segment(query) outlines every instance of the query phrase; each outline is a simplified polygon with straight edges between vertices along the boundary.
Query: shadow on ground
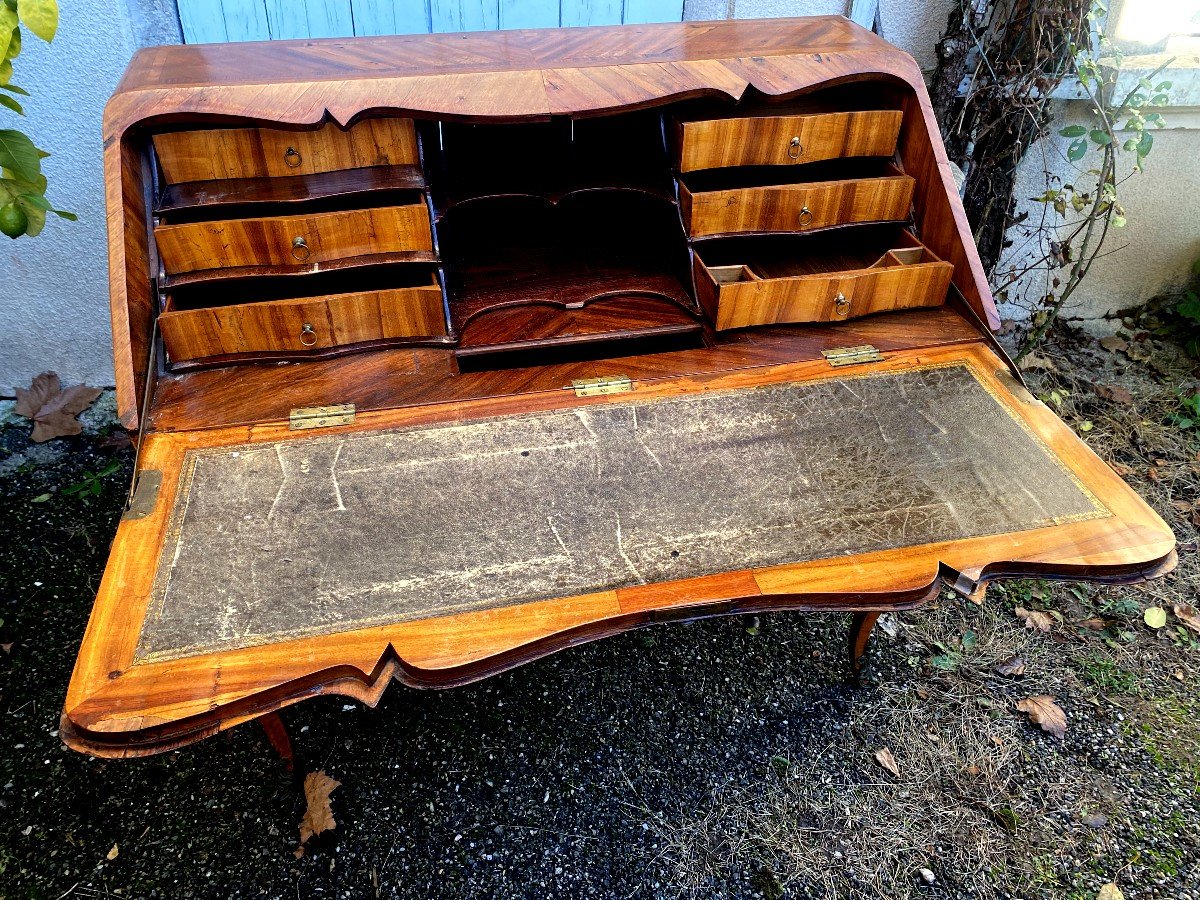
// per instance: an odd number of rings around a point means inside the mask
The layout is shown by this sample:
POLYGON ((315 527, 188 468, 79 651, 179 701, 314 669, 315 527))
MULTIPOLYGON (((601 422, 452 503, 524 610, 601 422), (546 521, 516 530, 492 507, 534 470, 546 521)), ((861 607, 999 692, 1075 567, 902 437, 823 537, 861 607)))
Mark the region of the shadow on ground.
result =
POLYGON ((846 682, 844 617, 767 616, 756 635, 740 619, 662 626, 569 651, 478 685, 437 694, 392 687, 375 711, 323 697, 286 713, 307 771, 322 769, 343 783, 333 797, 338 826, 295 857, 303 800, 255 726, 243 727, 175 753, 138 761, 104 761, 67 751, 57 737, 59 710, 130 475, 131 456, 94 433, 31 450, 19 421, 0 430, 0 644, 0 765, 0 897, 846 897, 1094 897, 1101 884, 1116 879, 1127 897, 1200 898, 1200 710, 1197 642, 1176 620, 1157 632, 1141 624, 1144 607, 1196 601, 1196 519, 1181 501, 1194 502, 1199 446, 1159 422, 1174 390, 1142 370, 1118 372, 1135 405, 1101 400, 1084 385, 1111 376, 1100 353, 1081 376, 1059 367, 1038 373, 1035 392, 1064 391, 1055 403, 1107 460, 1120 464, 1176 529, 1184 545, 1179 573, 1149 588, 1085 589, 1019 581, 991 592, 982 608, 952 597, 876 629, 870 683, 857 691, 846 682), (1064 741, 1042 733, 1015 712, 1016 701, 1037 694, 1054 694, 1070 719, 1064 741), (1012 613, 1015 606, 1056 612, 1062 621, 1050 634, 1031 633, 1012 613), (1027 663, 1024 677, 1000 676, 994 666, 1015 655, 1027 663), (883 746, 892 750, 901 775, 891 776, 874 759, 883 746))

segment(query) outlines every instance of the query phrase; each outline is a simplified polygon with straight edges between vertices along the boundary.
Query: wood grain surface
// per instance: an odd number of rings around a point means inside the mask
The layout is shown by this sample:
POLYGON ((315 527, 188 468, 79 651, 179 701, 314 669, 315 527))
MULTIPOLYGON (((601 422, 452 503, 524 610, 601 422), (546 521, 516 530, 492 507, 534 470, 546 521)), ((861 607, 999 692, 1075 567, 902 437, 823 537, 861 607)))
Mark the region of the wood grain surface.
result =
POLYGON ((867 156, 892 156, 903 116, 899 110, 874 110, 829 113, 797 116, 763 116, 690 121, 683 122, 679 164, 680 172, 726 167, 765 165, 794 165, 835 158, 867 156))
POLYGON ((168 274, 251 266, 301 266, 347 258, 406 251, 432 251, 433 243, 428 211, 424 203, 411 205, 303 215, 237 219, 158 226, 153 232, 168 274))
POLYGON ((404 118, 364 119, 345 130, 331 122, 316 130, 290 130, 270 128, 233 128, 173 131, 154 134, 153 143, 167 183, 198 182, 213 180, 300 176, 366 167, 415 165, 419 161, 413 120, 404 118))
MULTIPOLYGON (((163 487, 149 516, 122 521, 67 696, 62 735, 71 746, 95 754, 119 756, 151 754, 183 744, 319 693, 336 693, 373 704, 393 677, 412 687, 450 686, 482 677, 575 643, 656 621, 773 609, 877 610, 912 607, 934 596, 943 583, 966 592, 997 576, 1036 571, 1044 576, 1128 580, 1156 573, 1172 565, 1174 540, 1164 523, 1042 403, 1008 390, 1003 361, 979 343, 936 350, 894 353, 868 369, 875 374, 949 363, 969 366, 977 379, 1053 453, 1090 493, 1101 498, 1111 515, 1008 533, 606 591, 596 594, 457 614, 430 621, 405 622, 161 662, 135 663, 134 657, 185 453, 188 449, 298 439, 284 427, 269 425, 150 435, 140 466, 164 472, 163 487)), ((347 433, 525 411, 570 408, 627 400, 629 395, 583 399, 561 391, 360 415, 347 433)), ((831 371, 823 360, 700 377, 682 377, 635 385, 634 396, 646 399, 778 383, 845 377, 854 370, 831 371)))

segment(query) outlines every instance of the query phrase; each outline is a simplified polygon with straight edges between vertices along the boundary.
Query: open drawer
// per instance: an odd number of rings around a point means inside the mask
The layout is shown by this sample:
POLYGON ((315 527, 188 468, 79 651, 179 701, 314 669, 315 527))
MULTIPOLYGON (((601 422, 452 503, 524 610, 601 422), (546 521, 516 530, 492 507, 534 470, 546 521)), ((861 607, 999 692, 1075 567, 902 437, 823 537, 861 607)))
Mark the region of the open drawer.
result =
POLYGON ((693 264, 697 295, 718 330, 770 324, 839 321, 883 311, 943 305, 954 267, 938 258, 904 228, 857 228, 852 236, 845 233, 792 237, 745 238, 711 242, 694 251, 693 264))
POLYGON ((313 433, 279 423, 147 435, 140 459, 135 504, 120 524, 66 700, 61 734, 68 745, 101 756, 141 755, 171 749, 317 694, 337 694, 374 704, 392 678, 412 687, 445 687, 469 682, 580 642, 657 621, 784 609, 873 611, 915 608, 947 587, 974 594, 991 579, 1015 574, 1133 581, 1171 568, 1175 541, 1166 525, 1045 406, 1024 391, 985 343, 886 353, 881 362, 835 370, 819 359, 700 378, 685 376, 637 382, 623 395, 578 396, 568 389, 361 414, 352 424, 313 433))
POLYGON ((699 238, 747 233, 798 233, 842 225, 906 220, 910 216, 915 180, 901 172, 892 162, 881 160, 855 160, 842 164, 808 166, 798 170, 785 170, 786 174, 795 173, 791 179, 781 175, 778 170, 761 167, 742 168, 701 173, 681 178, 679 196, 682 217, 690 237, 699 238))
POLYGON ((272 279, 247 279, 213 286, 204 283, 169 292, 165 309, 157 321, 170 362, 177 364, 229 358, 299 358, 319 356, 331 350, 356 345, 441 338, 447 334, 441 289, 429 266, 403 265, 361 270, 336 282, 343 287, 357 286, 357 290, 332 294, 304 294, 306 284, 330 284, 332 279, 287 277, 272 279))
POLYGON ((297 267, 349 258, 414 251, 432 253, 433 241, 428 211, 423 202, 399 206, 356 209, 300 215, 273 216, 161 225, 153 230, 164 268, 168 274, 253 267, 297 267))

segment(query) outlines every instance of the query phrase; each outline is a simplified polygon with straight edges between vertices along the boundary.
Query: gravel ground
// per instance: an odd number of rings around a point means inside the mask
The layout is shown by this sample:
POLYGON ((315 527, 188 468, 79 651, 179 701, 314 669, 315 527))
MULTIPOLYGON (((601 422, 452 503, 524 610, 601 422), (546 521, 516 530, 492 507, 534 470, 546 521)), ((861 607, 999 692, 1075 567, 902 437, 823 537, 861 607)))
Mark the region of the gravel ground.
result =
MULTIPOLYGON (((982 607, 948 597, 923 611, 889 619, 874 634, 869 682, 858 690, 846 682, 843 616, 766 616, 754 635, 740 619, 661 626, 582 647, 467 688, 428 694, 393 686, 375 711, 327 697, 307 702, 285 714, 308 771, 322 769, 343 783, 333 796, 338 825, 295 858, 303 798, 255 726, 243 727, 175 753, 138 761, 96 760, 63 748, 56 733, 62 700, 126 487, 131 459, 95 432, 31 449, 21 419, 0 427, 0 645, 0 777, 0 897, 610 897, 695 898, 1094 897, 1102 884, 1116 879, 1126 897, 1200 898, 1200 645, 1175 622, 1155 632, 1141 622, 1144 607, 1195 601, 1198 567, 1193 512, 1200 445, 1162 420, 1186 369, 1161 372, 1091 346, 1051 349, 1034 389, 1049 396, 1103 456, 1119 465, 1173 525, 1184 545, 1179 573, 1149 587, 1097 589, 1017 582, 990 591, 982 607), (1038 730, 1013 708, 1019 699, 1036 694, 1056 695, 1070 723, 1062 741, 1038 730), (1012 612, 1015 606, 1057 612, 1063 619, 1049 635, 1026 630, 1012 612), (1099 399, 1089 386, 1097 381, 1124 384, 1134 404, 1099 399), (1026 661, 1025 676, 999 676, 994 665, 1016 654, 1026 661), (890 775, 874 759, 883 746, 892 751, 901 775, 890 775), (100 492, 62 493, 85 480, 100 492)), ((105 409, 88 415, 103 430, 105 409)))

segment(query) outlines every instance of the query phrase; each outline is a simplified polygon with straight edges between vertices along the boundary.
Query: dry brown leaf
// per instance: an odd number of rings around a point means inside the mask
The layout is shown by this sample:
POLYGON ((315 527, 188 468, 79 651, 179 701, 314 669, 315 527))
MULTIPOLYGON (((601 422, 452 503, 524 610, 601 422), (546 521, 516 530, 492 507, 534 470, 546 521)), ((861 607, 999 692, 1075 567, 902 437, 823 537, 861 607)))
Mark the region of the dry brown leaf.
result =
POLYGON ((34 426, 30 439, 40 443, 56 437, 81 434, 82 425, 75 417, 88 408, 102 393, 101 389, 93 388, 80 384, 63 389, 58 375, 53 372, 45 372, 34 378, 29 389, 16 388, 15 413, 34 420, 34 426))
POLYGON ((1094 387, 1095 392, 1101 399, 1125 405, 1133 405, 1134 401, 1133 395, 1126 389, 1117 385, 1096 384, 1094 387))
POLYGON ((119 848, 117 844, 114 844, 110 850, 106 855, 106 859, 110 861, 116 859, 119 854, 119 848))
POLYGON ((1025 661, 1018 656, 1012 656, 996 665, 995 669, 999 674, 1009 676, 1019 676, 1025 674, 1026 665, 1025 661))
POLYGON ((1176 617, 1188 628, 1200 634, 1200 616, 1194 606, 1184 604, 1174 604, 1173 611, 1176 617))
POLYGON ((889 748, 883 747, 875 752, 875 759, 881 766, 897 777, 900 777, 900 771, 893 755, 889 748))
POLYGON ((1111 352, 1116 352, 1124 350, 1128 347, 1128 342, 1124 339, 1116 335, 1112 335, 1101 339, 1099 342, 1100 346, 1111 352))
POLYGON ((1110 462, 1109 465, 1116 474, 1122 477, 1127 477, 1133 474, 1134 470, 1126 465, 1114 462, 1110 462))
POLYGON ((1124 900, 1124 895, 1114 881, 1101 886, 1096 896, 1096 900, 1124 900))
POLYGON ((1049 614, 1035 610, 1028 610, 1023 607, 1017 607, 1014 611, 1015 615, 1023 621, 1026 627, 1036 631, 1047 632, 1051 631, 1054 624, 1054 620, 1049 614))
POLYGON ((1067 725, 1065 713, 1057 704, 1054 697, 1050 695, 1040 695, 1020 700, 1017 704, 1017 709, 1027 714, 1032 722, 1039 725, 1044 731, 1060 738, 1064 738, 1067 725))
POLYGON ((1082 629, 1094 631, 1104 631, 1107 627, 1107 623, 1104 619, 1097 617, 1092 617, 1078 623, 1078 627, 1082 629))
POLYGON ((299 826, 300 836, 300 845, 296 851, 297 858, 303 855, 304 845, 310 838, 323 832, 337 827, 332 812, 330 795, 341 783, 329 776, 322 770, 307 774, 304 783, 304 791, 307 807, 299 826))
POLYGON ((1029 353, 1018 362, 1018 368, 1024 371, 1029 370, 1040 370, 1048 372, 1058 372, 1056 364, 1050 359, 1037 353, 1029 353))

